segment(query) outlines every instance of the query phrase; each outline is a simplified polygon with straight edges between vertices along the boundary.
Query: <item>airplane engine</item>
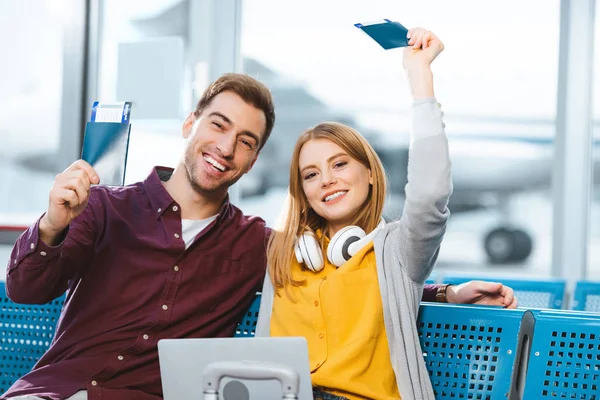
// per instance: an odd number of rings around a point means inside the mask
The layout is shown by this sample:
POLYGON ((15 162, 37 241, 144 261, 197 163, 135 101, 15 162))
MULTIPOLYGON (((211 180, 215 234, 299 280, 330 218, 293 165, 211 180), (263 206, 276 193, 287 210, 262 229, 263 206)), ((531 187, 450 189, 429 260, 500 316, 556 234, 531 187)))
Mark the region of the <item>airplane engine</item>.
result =
POLYGON ((495 264, 516 263, 523 262, 531 253, 533 246, 533 242, 531 236, 523 230, 506 227, 500 227, 492 230, 484 237, 484 247, 487 255, 491 263, 495 264))

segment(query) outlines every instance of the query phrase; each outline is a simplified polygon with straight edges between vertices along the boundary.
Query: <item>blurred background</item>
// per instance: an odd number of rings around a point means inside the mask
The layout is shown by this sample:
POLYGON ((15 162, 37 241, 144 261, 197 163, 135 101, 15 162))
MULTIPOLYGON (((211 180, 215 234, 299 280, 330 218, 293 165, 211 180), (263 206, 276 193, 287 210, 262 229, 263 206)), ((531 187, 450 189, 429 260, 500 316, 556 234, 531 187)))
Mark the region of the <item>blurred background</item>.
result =
POLYGON ((249 73, 270 87, 275 99, 277 119, 274 132, 253 170, 232 189, 232 200, 248 214, 256 214, 273 224, 285 196, 290 155, 295 139, 303 130, 324 120, 335 120, 354 126, 370 140, 383 160, 392 185, 385 216, 401 216, 406 172, 411 99, 402 69, 402 50, 385 51, 352 24, 388 18, 409 27, 422 26, 435 32, 447 47, 434 64, 436 96, 443 107, 453 163, 454 192, 450 206, 452 215, 434 275, 460 273, 491 277, 587 279, 600 280, 600 60, 600 10, 596 1, 540 0, 475 1, 307 0, 300 2, 268 0, 4 0, 0 2, 0 140, 0 265, 5 266, 16 237, 45 211, 54 176, 80 156, 83 129, 94 101, 133 101, 131 138, 126 183, 144 179, 154 165, 175 166, 181 150, 181 124, 209 82, 228 71, 249 73))

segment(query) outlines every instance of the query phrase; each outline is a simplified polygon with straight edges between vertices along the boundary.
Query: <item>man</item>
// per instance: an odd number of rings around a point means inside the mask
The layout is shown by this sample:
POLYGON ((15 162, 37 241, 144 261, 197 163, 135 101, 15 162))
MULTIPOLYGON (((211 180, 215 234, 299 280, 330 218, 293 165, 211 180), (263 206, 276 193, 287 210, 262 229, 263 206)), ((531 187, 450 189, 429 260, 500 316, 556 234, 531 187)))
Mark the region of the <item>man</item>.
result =
MULTIPOLYGON (((238 322, 261 287, 265 272, 265 251, 269 230, 262 219, 246 216, 228 201, 228 188, 252 168, 274 125, 275 117, 271 94, 264 85, 245 75, 227 74, 211 84, 183 125, 182 133, 187 145, 175 170, 156 167, 145 181, 121 188, 91 186, 100 182, 92 166, 80 160, 58 175, 51 190, 48 211, 17 240, 9 262, 6 285, 9 297, 19 303, 46 303, 69 290, 53 344, 31 372, 13 385, 2 398, 39 399, 73 399, 149 400, 162 398, 156 343, 162 338, 217 337, 232 336, 238 322)), ((454 287, 432 286, 427 289, 425 299, 458 302, 476 302, 514 306, 512 290, 499 284, 472 282, 454 287)))

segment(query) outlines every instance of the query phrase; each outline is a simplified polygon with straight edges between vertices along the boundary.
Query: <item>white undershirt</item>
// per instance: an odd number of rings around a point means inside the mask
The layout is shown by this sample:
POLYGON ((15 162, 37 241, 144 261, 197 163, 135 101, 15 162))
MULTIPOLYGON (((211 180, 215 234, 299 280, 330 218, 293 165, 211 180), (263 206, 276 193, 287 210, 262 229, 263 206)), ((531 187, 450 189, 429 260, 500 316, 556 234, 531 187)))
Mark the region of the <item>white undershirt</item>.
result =
POLYGON ((203 230, 213 221, 216 219, 217 215, 215 215, 208 218, 200 220, 182 219, 182 237, 185 243, 186 250, 193 242, 196 236, 203 230))

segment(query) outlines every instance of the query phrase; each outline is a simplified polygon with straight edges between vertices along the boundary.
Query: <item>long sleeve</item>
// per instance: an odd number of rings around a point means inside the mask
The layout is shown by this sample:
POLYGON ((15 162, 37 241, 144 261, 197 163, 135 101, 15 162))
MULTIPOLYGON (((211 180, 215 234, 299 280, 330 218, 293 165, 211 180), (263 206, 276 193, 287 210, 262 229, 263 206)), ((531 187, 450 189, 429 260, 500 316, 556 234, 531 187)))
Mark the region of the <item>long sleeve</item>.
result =
POLYGON ((7 266, 6 288, 8 297, 16 303, 33 304, 44 304, 60 296, 66 291, 69 281, 81 275, 88 265, 93 252, 94 241, 97 231, 97 227, 95 215, 98 206, 96 198, 93 193, 85 210, 75 219, 71 223, 62 242, 55 246, 49 246, 39 238, 39 224, 41 217, 19 237, 14 246, 7 266))
POLYGON ((432 302, 436 302, 436 299, 437 291, 440 286, 444 286, 445 285, 437 284, 425 284, 423 288, 423 292, 421 301, 432 302))
POLYGON ((441 242, 444 235, 449 212, 447 205, 452 190, 451 169, 447 140, 439 104, 432 98, 417 102, 413 105, 411 139, 408 167, 408 182, 405 188, 406 198, 402 217, 391 230, 391 240, 398 263, 402 266, 407 274, 414 282, 423 283, 431 271, 437 258, 441 242))
POLYGON ((417 330, 417 318, 419 306, 423 295, 423 284, 433 267, 437 258, 449 215, 447 205, 452 189, 448 144, 442 120, 442 114, 434 98, 416 102, 413 109, 413 127, 411 133, 411 146, 409 151, 408 180, 406 187, 406 200, 401 220, 387 225, 382 232, 374 238, 375 250, 378 257, 378 274, 384 310, 384 319, 392 363, 396 376, 399 391, 402 397, 418 400, 434 400, 434 395, 428 373, 424 363, 417 330))

